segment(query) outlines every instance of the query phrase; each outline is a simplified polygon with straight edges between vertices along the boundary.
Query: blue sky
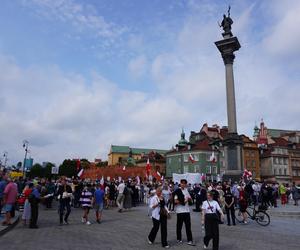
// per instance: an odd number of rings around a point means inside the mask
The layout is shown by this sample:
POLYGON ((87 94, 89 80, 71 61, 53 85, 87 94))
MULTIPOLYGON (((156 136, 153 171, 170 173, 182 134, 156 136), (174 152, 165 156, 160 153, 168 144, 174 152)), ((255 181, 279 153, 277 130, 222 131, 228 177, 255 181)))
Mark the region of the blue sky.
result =
POLYGON ((8 151, 12 163, 22 159, 23 152, 20 146, 23 139, 29 139, 32 157, 39 161, 53 161, 58 163, 65 158, 85 157, 91 160, 96 157, 106 158, 110 144, 122 144, 144 147, 169 148, 177 142, 182 125, 187 131, 200 129, 203 123, 226 125, 224 64, 213 42, 221 38, 221 31, 217 24, 230 3, 234 35, 238 35, 242 48, 236 53, 235 72, 238 125, 239 132, 251 135, 254 124, 264 118, 267 126, 274 128, 300 129, 299 108, 300 47, 298 43, 300 37, 299 0, 254 1, 246 0, 233 1, 183 0, 106 0, 2 0, 0 12, 0 83, 1 87, 0 100, 2 104, 0 110, 1 132, 0 150, 8 151))

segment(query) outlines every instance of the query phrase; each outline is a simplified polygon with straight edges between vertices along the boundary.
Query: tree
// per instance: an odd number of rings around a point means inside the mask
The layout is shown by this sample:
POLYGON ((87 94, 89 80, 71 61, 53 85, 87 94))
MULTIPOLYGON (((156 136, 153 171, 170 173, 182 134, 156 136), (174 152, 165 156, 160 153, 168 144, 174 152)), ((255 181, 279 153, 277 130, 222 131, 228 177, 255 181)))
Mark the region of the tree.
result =
POLYGON ((75 160, 65 159, 61 165, 60 164, 59 171, 59 175, 61 176, 65 176, 69 177, 76 176, 77 174, 77 164, 75 160))
POLYGON ((28 175, 30 175, 28 176, 32 178, 39 177, 43 177, 43 170, 44 172, 42 165, 38 163, 37 163, 32 166, 28 175))

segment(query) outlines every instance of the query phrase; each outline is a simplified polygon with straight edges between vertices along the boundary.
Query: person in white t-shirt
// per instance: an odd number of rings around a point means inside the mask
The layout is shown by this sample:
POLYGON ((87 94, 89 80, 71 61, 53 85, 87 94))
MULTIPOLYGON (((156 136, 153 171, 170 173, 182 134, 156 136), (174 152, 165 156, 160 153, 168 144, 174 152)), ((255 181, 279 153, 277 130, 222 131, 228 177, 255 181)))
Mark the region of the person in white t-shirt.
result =
POLYGON ((124 196, 125 198, 124 193, 125 185, 123 179, 120 184, 119 184, 117 188, 118 194, 116 202, 119 209, 118 208, 118 212, 122 212, 124 200, 124 196))
POLYGON ((182 236, 181 232, 183 224, 184 223, 185 224, 187 239, 187 244, 193 246, 194 246, 192 233, 191 228, 191 221, 189 203, 191 203, 192 199, 186 187, 187 185, 187 180, 183 179, 180 182, 180 188, 177 189, 174 193, 174 199, 176 206, 175 211, 176 209, 177 219, 176 231, 177 237, 177 243, 182 243, 182 236))
POLYGON ((167 238, 167 219, 169 212, 166 205, 164 198, 162 195, 162 189, 163 188, 159 187, 156 190, 156 194, 151 198, 149 206, 150 207, 152 211, 151 215, 153 224, 153 226, 148 236, 148 242, 149 244, 153 244, 155 240, 155 239, 160 226, 161 228, 161 239, 162 247, 167 248, 171 247, 168 245, 167 238))
POLYGON ((202 209, 202 226, 206 225, 205 226, 204 246, 205 250, 207 248, 210 240, 213 239, 213 250, 218 250, 219 248, 219 221, 217 215, 217 211, 219 212, 221 216, 221 220, 224 221, 224 215, 221 208, 220 207, 218 202, 213 200, 213 193, 208 191, 207 196, 207 200, 203 202, 202 209))

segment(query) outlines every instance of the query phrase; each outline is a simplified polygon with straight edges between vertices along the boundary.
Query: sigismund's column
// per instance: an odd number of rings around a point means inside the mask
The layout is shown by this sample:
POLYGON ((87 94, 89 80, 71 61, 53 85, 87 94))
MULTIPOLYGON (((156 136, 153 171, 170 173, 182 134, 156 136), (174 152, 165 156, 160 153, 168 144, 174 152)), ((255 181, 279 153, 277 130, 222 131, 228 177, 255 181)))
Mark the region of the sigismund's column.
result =
POLYGON ((225 66, 226 86, 227 107, 228 129, 228 134, 224 140, 225 161, 226 163, 224 176, 228 179, 239 179, 242 169, 242 140, 238 134, 237 127, 236 109, 235 94, 234 79, 233 68, 233 64, 235 57, 234 52, 239 50, 241 46, 237 38, 238 37, 234 37, 231 31, 231 25, 234 23, 230 17, 230 8, 229 6, 228 15, 229 16, 223 15, 223 20, 220 26, 224 29, 224 33, 222 33, 223 39, 219 41, 215 42, 215 44, 220 52, 225 66))

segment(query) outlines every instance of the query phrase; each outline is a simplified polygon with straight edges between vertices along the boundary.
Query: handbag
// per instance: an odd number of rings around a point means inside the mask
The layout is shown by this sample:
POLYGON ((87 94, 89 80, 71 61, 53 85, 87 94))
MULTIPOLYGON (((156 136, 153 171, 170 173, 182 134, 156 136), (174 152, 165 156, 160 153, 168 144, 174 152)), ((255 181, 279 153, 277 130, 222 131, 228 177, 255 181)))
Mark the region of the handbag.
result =
POLYGON ((160 216, 165 217, 168 219, 172 218, 171 217, 171 216, 167 210, 166 208, 162 207, 160 209, 160 216))
POLYGON ((211 216, 214 220, 220 224, 224 224, 223 223, 221 219, 221 218, 220 214, 217 210, 216 213, 214 213, 210 204, 208 200, 207 201, 209 206, 212 212, 211 216))

